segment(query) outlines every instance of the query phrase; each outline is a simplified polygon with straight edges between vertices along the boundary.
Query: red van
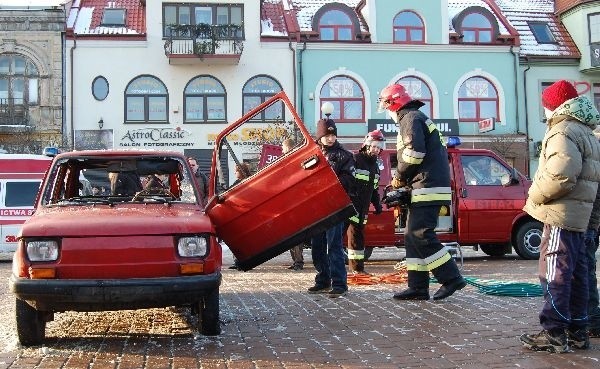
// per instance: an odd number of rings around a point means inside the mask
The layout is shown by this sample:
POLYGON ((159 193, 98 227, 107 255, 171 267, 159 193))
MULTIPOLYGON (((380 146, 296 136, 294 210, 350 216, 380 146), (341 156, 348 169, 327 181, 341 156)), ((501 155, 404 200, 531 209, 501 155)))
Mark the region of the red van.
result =
MULTIPOLYGON (((493 151, 482 149, 459 149, 460 141, 458 137, 448 137, 448 155, 450 169, 452 193, 452 204, 448 207, 443 207, 438 220, 437 235, 442 242, 457 242, 462 246, 472 246, 491 256, 501 256, 511 252, 513 247, 518 255, 525 259, 538 259, 543 225, 522 210, 526 200, 531 181, 509 165, 493 151)), ((404 246, 404 226, 403 213, 399 208, 386 209, 384 205, 384 213, 370 216, 365 231, 365 257, 370 256, 374 247, 404 246)), ((382 196, 386 185, 390 182, 397 165, 397 154, 395 150, 384 150, 381 155, 382 164, 380 192, 382 196)))
POLYGON ((45 155, 23 154, 0 154, 0 253, 10 253, 11 258, 17 246, 17 236, 22 224, 33 214, 35 198, 45 173, 52 161, 52 157, 45 155))

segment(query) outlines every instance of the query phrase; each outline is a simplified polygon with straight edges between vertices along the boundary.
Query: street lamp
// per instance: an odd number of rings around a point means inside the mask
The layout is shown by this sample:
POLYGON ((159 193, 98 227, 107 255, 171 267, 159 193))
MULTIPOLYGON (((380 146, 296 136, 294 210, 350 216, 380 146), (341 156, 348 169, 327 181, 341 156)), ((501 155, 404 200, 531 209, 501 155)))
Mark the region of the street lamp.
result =
POLYGON ((322 113, 329 119, 334 110, 334 106, 331 102, 327 101, 322 104, 321 109, 322 113))
POLYGON ((99 129, 102 129, 104 124, 104 122, 102 118, 100 118, 100 120, 98 122, 99 129))

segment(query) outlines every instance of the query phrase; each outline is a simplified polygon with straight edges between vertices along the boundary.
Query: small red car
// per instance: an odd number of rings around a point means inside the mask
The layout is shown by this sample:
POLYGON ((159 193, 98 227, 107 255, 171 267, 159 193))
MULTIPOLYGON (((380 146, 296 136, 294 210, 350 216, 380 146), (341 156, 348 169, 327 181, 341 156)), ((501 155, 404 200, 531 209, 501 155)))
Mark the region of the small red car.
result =
POLYGON ((198 186, 184 156, 179 152, 110 150, 70 152, 56 156, 46 174, 38 195, 34 214, 23 226, 19 235, 9 285, 16 298, 16 324, 19 341, 24 345, 38 345, 44 341, 46 324, 57 313, 65 311, 96 311, 175 306, 190 307, 197 315, 201 334, 214 335, 220 333, 219 312, 219 287, 221 282, 222 252, 218 239, 226 242, 238 260, 240 267, 247 270, 287 250, 306 237, 348 217, 352 210, 351 202, 316 144, 311 138, 284 93, 280 93, 232 124, 217 137, 213 157, 207 206, 202 208, 198 186), (268 161, 260 160, 261 147, 276 144, 292 136, 296 144, 289 154, 268 161), (263 163, 262 167, 254 166, 251 176, 235 183, 230 168, 240 162, 263 163), (271 130, 254 124, 255 117, 266 112, 273 117, 271 130))

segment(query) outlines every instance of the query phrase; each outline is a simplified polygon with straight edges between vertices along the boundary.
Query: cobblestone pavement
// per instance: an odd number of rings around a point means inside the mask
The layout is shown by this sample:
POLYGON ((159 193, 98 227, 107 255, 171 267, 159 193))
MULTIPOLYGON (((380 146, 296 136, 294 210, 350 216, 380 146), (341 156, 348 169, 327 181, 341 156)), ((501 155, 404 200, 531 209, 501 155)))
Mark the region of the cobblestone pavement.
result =
MULTIPOLYGON (((312 285, 314 274, 308 250, 304 251, 308 262, 304 270, 296 272, 287 269, 290 260, 288 252, 249 272, 225 269, 221 294, 221 316, 222 334, 217 337, 205 337, 192 334, 188 310, 176 308, 96 313, 61 313, 47 327, 47 342, 43 347, 22 348, 17 345, 14 330, 14 302, 4 282, 0 286, 0 369, 41 368, 45 369, 64 368, 122 369, 137 368, 454 368, 600 368, 600 339, 593 339, 589 350, 558 354, 525 350, 518 342, 519 334, 538 331, 537 315, 542 302, 541 297, 502 297, 483 294, 470 285, 443 301, 398 302, 391 299, 392 293, 406 286, 387 284, 352 286, 345 297, 333 299, 323 295, 308 295, 305 290, 312 285)), ((537 282, 537 261, 524 261, 513 255, 500 259, 487 258, 480 253, 467 252, 463 271, 465 276, 504 281, 537 282)), ((396 262, 402 255, 402 250, 387 249, 374 251, 374 261, 368 263, 367 270, 376 275, 391 273, 396 262)), ((0 262, 0 276, 6 279, 10 272, 10 262, 0 262)), ((231 255, 225 249, 225 265, 231 264, 231 255)), ((431 288, 433 292, 440 286, 434 283, 431 288)))

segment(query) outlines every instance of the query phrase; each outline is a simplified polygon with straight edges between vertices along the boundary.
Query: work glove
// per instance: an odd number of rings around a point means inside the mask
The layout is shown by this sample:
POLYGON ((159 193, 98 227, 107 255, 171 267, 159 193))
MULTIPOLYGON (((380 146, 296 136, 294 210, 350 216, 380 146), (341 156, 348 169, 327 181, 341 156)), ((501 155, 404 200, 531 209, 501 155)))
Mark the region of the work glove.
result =
POLYGON ((598 233, 596 230, 592 229, 588 229, 585 233, 584 238, 584 244, 587 246, 593 246, 596 241, 598 238, 598 233))
POLYGON ((376 204, 375 207, 374 214, 377 215, 381 214, 383 210, 381 204, 376 204))
POLYGON ((395 189, 397 189, 405 186, 406 184, 406 182, 399 179, 395 177, 394 177, 391 182, 391 186, 395 189))

